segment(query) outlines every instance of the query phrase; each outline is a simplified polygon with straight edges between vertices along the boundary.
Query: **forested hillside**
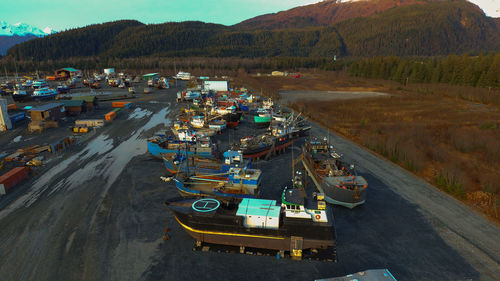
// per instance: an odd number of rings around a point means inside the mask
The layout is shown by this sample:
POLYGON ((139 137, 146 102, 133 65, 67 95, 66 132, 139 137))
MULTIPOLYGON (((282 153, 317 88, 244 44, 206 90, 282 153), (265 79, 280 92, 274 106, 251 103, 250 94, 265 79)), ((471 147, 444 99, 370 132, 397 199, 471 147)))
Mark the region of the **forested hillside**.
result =
MULTIPOLYGON (((40 60, 95 56, 103 57, 128 58, 151 56, 177 56, 242 57, 327 57, 361 57, 385 55, 410 56, 425 56, 488 52, 500 52, 500 33, 497 20, 488 17, 475 5, 463 0, 456 1, 430 2, 419 1, 419 5, 404 5, 392 8, 371 16, 350 19, 328 26, 315 26, 266 30, 262 29, 249 29, 238 26, 228 26, 198 22, 188 22, 145 25, 136 21, 118 21, 71 30, 20 44, 10 49, 8 55, 19 60, 40 60)), ((409 3, 413 1, 395 1, 399 3, 409 3)))
POLYGON ((102 24, 98 24, 70 30, 53 34, 45 37, 28 41, 9 49, 8 54, 20 59, 32 59, 40 61, 48 59, 54 59, 74 57, 94 56, 104 53, 112 43, 115 37, 121 32, 130 27, 144 25, 138 21, 128 20, 121 20, 123 21, 110 22, 102 24))

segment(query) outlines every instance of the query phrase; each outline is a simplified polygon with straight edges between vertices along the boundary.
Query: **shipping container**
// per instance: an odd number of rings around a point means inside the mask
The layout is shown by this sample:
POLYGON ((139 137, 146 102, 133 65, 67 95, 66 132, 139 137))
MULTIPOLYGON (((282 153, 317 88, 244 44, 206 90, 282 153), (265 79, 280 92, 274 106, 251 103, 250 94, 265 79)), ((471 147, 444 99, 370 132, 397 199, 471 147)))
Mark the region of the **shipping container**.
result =
POLYGON ((16 123, 18 122, 26 119, 26 114, 23 110, 23 112, 19 112, 12 114, 9 115, 9 117, 11 121, 11 123, 16 123))
POLYGON ((127 104, 132 102, 112 102, 112 107, 118 108, 122 108, 127 104))
POLYGON ((105 120, 101 119, 91 119, 87 120, 76 120, 75 123, 75 127, 103 127, 105 124, 105 120))
POLYGON ((27 169, 24 167, 16 167, 0 177, 0 195, 4 195, 11 189, 16 185, 27 177, 27 169))
POLYGON ((108 113, 105 116, 105 120, 107 121, 111 121, 116 118, 116 112, 112 111, 108 113))

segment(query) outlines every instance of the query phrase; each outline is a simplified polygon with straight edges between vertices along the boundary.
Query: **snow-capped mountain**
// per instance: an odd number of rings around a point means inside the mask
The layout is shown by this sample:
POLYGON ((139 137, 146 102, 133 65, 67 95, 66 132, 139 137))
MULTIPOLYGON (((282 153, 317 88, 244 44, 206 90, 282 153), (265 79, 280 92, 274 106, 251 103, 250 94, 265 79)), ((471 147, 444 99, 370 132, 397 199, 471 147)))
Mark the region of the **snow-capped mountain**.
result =
POLYGON ((4 21, 0 21, 0 36, 23 36, 32 35, 40 37, 48 35, 54 32, 52 29, 48 27, 44 28, 43 30, 37 27, 24 23, 9 24, 4 21))
POLYGON ((0 55, 5 55, 8 49, 15 45, 34 38, 41 37, 54 33, 54 32, 49 26, 43 29, 24 23, 10 24, 4 21, 0 21, 0 55))

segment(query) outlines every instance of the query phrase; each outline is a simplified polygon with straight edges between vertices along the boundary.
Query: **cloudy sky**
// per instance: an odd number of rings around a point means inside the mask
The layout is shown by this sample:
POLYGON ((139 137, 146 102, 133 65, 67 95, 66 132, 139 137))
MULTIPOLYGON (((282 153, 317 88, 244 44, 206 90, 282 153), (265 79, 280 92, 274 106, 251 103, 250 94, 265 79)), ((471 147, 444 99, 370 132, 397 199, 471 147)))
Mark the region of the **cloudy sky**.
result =
MULTIPOLYGON (((68 28, 84 26, 90 24, 122 19, 136 19, 144 23, 160 23, 171 21, 197 20, 230 25, 252 17, 266 13, 276 12, 302 5, 319 2, 318 0, 158 0, 49 0, 2 0, 2 8, 0 14, 0 20, 13 24, 19 22, 27 23, 42 28, 47 26, 60 31, 68 28)), ((500 17, 500 0, 471 0, 484 10, 487 15, 494 17, 500 17)))

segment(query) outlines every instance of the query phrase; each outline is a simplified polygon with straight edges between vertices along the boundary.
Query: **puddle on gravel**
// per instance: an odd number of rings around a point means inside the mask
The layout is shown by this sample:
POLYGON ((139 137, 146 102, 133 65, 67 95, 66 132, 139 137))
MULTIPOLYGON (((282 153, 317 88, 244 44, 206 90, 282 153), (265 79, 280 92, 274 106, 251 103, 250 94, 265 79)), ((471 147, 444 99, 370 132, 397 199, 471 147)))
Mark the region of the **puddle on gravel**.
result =
POLYGON ((158 125, 169 126, 172 121, 165 116, 170 112, 170 105, 160 111, 152 115, 148 122, 137 130, 127 139, 119 144, 115 148, 113 145, 113 139, 105 135, 100 135, 93 140, 80 152, 69 157, 47 171, 38 179, 26 193, 8 206, 0 211, 0 218, 4 217, 16 209, 23 207, 30 207, 50 186, 51 188, 49 195, 63 188, 70 190, 79 187, 89 180, 99 177, 104 178, 106 183, 103 194, 105 194, 133 157, 143 154, 147 151, 147 146, 145 138, 140 135, 150 129, 158 125), (56 183, 52 183, 52 179, 69 167, 73 167, 76 165, 83 165, 82 167, 66 178, 56 183), (93 156, 98 157, 83 166, 84 161, 93 156))
POLYGON ((129 115, 128 120, 133 119, 142 119, 142 118, 150 116, 152 113, 152 112, 146 109, 143 109, 138 107, 129 115))

